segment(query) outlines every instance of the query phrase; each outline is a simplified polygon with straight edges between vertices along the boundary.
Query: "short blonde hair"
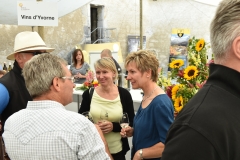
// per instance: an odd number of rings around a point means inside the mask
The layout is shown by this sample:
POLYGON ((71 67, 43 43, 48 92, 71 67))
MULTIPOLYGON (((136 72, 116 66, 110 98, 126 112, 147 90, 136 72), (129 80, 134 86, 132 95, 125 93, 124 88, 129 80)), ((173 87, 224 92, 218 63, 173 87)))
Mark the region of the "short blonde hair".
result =
POLYGON ((130 62, 134 62, 136 65, 138 70, 143 73, 143 72, 147 72, 147 71, 151 70, 151 78, 153 82, 157 82, 158 76, 159 61, 158 60, 155 55, 155 54, 150 51, 142 50, 138 50, 140 51, 130 53, 126 58, 125 63, 125 68, 127 68, 127 67, 130 62))
POLYGON ((54 78, 57 77, 64 77, 66 73, 65 72, 63 68, 63 65, 67 65, 66 61, 61 58, 51 54, 45 53, 44 54, 40 54, 33 57, 27 62, 25 64, 22 71, 23 71, 23 76, 25 80, 26 86, 32 98, 34 98, 40 96, 49 91, 50 91, 50 87, 52 84, 54 78))
POLYGON ((115 64, 112 58, 108 57, 104 57, 100 59, 95 62, 94 65, 95 71, 97 68, 101 68, 99 69, 103 68, 111 70, 116 75, 113 80, 116 80, 118 76, 118 72, 117 72, 115 64))

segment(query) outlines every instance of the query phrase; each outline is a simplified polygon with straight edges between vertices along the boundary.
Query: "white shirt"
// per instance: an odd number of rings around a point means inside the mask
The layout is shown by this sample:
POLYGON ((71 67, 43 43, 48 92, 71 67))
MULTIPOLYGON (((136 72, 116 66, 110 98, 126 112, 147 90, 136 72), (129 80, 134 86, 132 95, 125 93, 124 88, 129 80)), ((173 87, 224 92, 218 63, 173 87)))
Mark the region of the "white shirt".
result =
POLYGON ((3 134, 6 150, 11 160, 75 160, 79 159, 84 160, 108 160, 110 159, 105 151, 104 145, 96 128, 88 119, 77 113, 66 110, 62 104, 54 101, 49 101, 29 101, 26 109, 21 110, 8 118, 5 124, 5 130, 3 134))

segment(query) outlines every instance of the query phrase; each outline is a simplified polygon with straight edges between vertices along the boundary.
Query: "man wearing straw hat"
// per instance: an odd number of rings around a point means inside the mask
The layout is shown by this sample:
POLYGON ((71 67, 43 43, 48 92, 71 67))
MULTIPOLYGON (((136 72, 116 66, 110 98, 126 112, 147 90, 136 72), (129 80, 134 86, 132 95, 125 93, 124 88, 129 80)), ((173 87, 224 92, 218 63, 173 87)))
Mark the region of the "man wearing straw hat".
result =
POLYGON ((22 69, 25 63, 29 60, 35 55, 43 53, 50 52, 54 50, 53 48, 48 48, 42 39, 37 32, 24 31, 26 32, 21 32, 16 35, 15 40, 14 48, 14 52, 7 56, 8 61, 9 60, 14 60, 14 66, 12 70, 3 77, 0 80, 0 108, 1 120, 2 126, 3 124, 2 130, 4 130, 4 124, 8 117, 10 116, 14 113, 22 109, 26 108, 27 104, 27 102, 32 100, 31 96, 29 94, 27 89, 26 88, 24 79, 22 76, 22 69))

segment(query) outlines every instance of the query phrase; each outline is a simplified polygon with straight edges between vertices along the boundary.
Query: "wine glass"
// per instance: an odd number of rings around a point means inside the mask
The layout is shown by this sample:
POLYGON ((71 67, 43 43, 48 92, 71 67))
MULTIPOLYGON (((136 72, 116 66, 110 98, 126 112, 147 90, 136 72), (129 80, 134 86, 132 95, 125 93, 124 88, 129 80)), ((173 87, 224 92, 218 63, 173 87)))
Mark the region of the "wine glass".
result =
POLYGON ((83 111, 82 115, 87 118, 89 119, 87 120, 89 120, 93 123, 94 123, 91 113, 88 111, 84 112, 83 111))
POLYGON ((107 111, 105 110, 101 110, 100 115, 100 120, 101 122, 105 122, 105 120, 108 120, 109 115, 107 111))
POLYGON ((128 114, 125 112, 124 112, 119 122, 121 127, 123 128, 127 128, 129 125, 129 121, 128 114))

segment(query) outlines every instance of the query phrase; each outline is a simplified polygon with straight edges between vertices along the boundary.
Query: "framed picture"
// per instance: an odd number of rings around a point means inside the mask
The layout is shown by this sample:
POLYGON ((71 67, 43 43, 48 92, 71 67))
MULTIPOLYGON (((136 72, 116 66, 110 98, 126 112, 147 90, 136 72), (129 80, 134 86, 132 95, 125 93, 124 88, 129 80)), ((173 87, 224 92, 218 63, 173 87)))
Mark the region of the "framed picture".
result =
MULTIPOLYGON (((182 66, 182 68, 186 68, 187 64, 187 48, 190 37, 190 30, 188 29, 172 29, 170 50, 169 61, 170 64, 173 58, 174 59, 180 59, 184 60, 184 66, 182 66)), ((167 69, 170 71, 170 68, 167 69)))
MULTIPOLYGON (((139 50, 140 46, 140 36, 138 35, 128 35, 128 53, 135 52, 139 50)), ((146 49, 146 36, 143 36, 143 49, 146 49)))

